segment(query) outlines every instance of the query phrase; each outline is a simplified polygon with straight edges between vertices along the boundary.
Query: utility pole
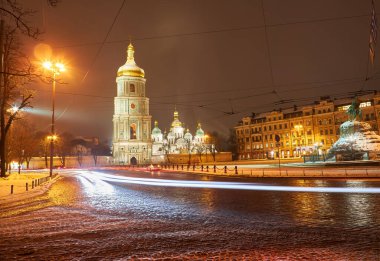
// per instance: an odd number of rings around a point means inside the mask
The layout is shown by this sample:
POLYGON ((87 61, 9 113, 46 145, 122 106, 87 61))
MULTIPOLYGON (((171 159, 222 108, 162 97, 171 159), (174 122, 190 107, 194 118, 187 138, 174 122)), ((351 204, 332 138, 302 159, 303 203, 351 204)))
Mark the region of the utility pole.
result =
POLYGON ((0 112, 0 127, 1 131, 0 136, 0 176, 5 177, 6 168, 5 141, 6 136, 5 127, 5 97, 4 74, 4 38, 3 40, 4 34, 4 20, 1 20, 0 23, 0 91, 1 89, 0 98, 0 112))

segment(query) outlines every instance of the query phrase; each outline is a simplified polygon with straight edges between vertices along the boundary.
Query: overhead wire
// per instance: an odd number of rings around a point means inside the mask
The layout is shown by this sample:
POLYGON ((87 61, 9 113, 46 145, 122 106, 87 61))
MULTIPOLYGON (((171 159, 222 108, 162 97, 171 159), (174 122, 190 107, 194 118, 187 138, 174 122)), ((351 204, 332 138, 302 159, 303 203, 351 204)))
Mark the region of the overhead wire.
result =
MULTIPOLYGON (((161 35, 141 37, 134 38, 134 41, 139 41, 160 39, 193 36, 218 33, 238 31, 257 29, 262 29, 266 26, 260 25, 254 25, 250 26, 244 26, 232 28, 219 29, 203 31, 198 32, 182 33, 161 35)), ((290 25, 306 24, 311 23, 317 23, 324 22, 357 18, 369 17, 369 14, 362 14, 360 15, 344 16, 340 17, 326 18, 292 22, 281 23, 266 25, 267 28, 273 28, 290 25)), ((117 40, 105 42, 106 43, 100 42, 91 42, 74 44, 68 45, 57 46, 54 48, 63 48, 84 47, 93 45, 116 44, 130 42, 129 38, 124 40, 117 40)))

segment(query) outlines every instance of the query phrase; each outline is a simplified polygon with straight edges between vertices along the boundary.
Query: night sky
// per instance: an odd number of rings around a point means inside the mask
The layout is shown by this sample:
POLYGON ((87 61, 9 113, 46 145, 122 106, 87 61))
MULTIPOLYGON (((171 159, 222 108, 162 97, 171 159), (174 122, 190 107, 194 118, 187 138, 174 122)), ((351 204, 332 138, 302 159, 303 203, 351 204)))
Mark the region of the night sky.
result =
MULTIPOLYGON (((216 131, 225 134, 243 117, 259 112, 288 108, 296 104, 310 103, 324 95, 343 97, 349 92, 365 89, 379 89, 376 68, 369 68, 369 76, 375 76, 364 85, 367 72, 369 28, 371 5, 371 0, 325 0, 321 1, 293 0, 265 0, 261 1, 247 0, 226 1, 222 0, 142 0, 125 2, 110 32, 123 0, 60 0, 56 7, 49 6, 46 0, 25 0, 20 2, 23 6, 36 11, 34 19, 28 19, 43 31, 39 41, 29 41, 25 43, 26 53, 37 61, 43 57, 39 47, 37 52, 33 49, 39 42, 52 46, 53 56, 63 57, 70 67, 68 72, 61 78, 64 83, 57 86, 57 132, 69 131, 76 135, 97 136, 103 139, 112 140, 113 98, 116 94, 115 76, 118 69, 126 60, 126 51, 130 37, 135 48, 135 59, 138 65, 145 70, 147 95, 150 99, 150 111, 153 121, 157 119, 162 130, 169 129, 175 105, 185 126, 194 132, 198 120, 206 132, 216 131), (280 100, 291 100, 286 104, 280 100), (102 44, 109 32, 106 43, 102 44)), ((51 96, 51 85, 37 81, 33 86, 36 90, 33 106, 34 121, 38 129, 49 131, 51 96)))

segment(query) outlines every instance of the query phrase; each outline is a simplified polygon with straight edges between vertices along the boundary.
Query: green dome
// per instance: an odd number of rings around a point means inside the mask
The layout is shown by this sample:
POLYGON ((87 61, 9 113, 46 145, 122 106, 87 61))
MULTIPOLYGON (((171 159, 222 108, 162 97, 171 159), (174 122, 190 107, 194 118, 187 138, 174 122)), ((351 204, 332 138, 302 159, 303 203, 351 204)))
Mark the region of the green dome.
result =
POLYGON ((159 122, 155 121, 155 126, 152 131, 153 136, 155 134, 162 134, 161 130, 158 128, 158 123, 159 122))
POLYGON ((201 125, 199 122, 197 128, 196 132, 196 136, 204 136, 204 132, 201 127, 201 125))

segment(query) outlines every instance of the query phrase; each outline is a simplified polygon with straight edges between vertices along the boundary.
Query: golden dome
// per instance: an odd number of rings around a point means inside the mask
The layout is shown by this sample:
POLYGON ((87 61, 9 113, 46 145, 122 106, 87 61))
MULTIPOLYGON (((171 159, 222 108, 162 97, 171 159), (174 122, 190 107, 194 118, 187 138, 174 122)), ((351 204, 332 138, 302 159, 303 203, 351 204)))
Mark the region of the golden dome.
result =
POLYGON ((171 125, 171 127, 182 127, 182 124, 179 119, 179 115, 178 111, 175 110, 174 113, 174 119, 171 125))
POLYGON ((134 59, 134 48, 132 44, 130 43, 127 50, 127 59, 126 63, 119 68, 117 74, 118 78, 119 76, 123 76, 138 77, 144 78, 145 74, 144 70, 142 68, 138 67, 134 59))

